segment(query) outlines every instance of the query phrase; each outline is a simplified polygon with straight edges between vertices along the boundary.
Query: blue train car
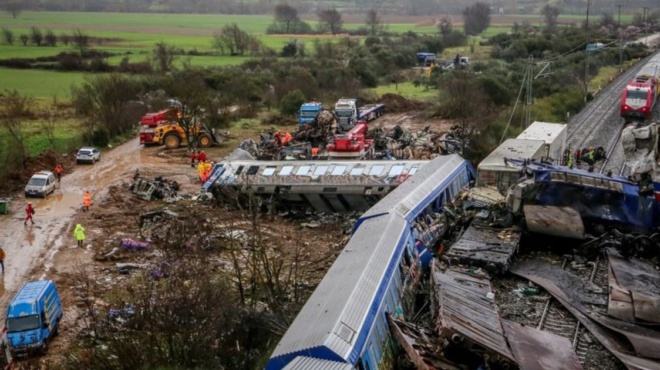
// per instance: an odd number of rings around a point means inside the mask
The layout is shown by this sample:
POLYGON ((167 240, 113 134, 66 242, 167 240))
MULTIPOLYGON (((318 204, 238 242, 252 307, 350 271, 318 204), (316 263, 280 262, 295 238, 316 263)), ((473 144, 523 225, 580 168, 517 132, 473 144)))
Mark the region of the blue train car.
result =
POLYGON ((453 199, 464 189, 474 184, 476 177, 476 172, 469 162, 457 155, 451 155, 436 158, 418 171, 419 175, 411 178, 405 182, 360 217, 355 225, 356 230, 364 220, 384 214, 395 214, 405 220, 409 225, 419 253, 423 267, 427 267, 432 257, 432 249, 446 230, 447 223, 442 214, 442 208, 445 203, 453 199))
POLYGON ((308 369, 345 370, 349 369, 370 370, 392 367, 394 350, 386 319, 386 312, 399 317, 409 312, 412 305, 411 287, 420 280, 423 259, 432 257, 422 245, 422 255, 419 248, 425 233, 435 233, 433 221, 442 217, 440 211, 444 202, 451 200, 474 179, 474 169, 458 155, 435 158, 382 200, 359 219, 351 239, 300 312, 275 349, 265 370, 297 370, 308 369))
MULTIPOLYGON (((566 206, 575 208, 584 220, 596 222, 609 222, 623 225, 633 230, 642 231, 649 231, 656 225, 657 203, 653 196, 640 195, 639 186, 620 176, 608 176, 583 170, 532 162, 525 165, 526 169, 532 171, 535 185, 532 202, 539 205, 566 206)), ((522 162, 515 160, 507 160, 511 163, 522 165, 522 162)))

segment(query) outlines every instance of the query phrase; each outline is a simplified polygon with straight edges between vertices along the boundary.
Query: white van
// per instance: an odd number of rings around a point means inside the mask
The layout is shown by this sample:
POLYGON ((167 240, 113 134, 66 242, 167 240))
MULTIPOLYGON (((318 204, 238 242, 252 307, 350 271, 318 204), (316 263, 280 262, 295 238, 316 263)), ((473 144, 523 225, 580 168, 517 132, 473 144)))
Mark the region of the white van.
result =
POLYGON ((49 171, 41 171, 34 174, 30 179, 28 183, 25 188, 25 194, 26 198, 29 197, 37 197, 37 196, 45 198, 50 193, 54 192, 55 188, 56 179, 53 173, 49 171))

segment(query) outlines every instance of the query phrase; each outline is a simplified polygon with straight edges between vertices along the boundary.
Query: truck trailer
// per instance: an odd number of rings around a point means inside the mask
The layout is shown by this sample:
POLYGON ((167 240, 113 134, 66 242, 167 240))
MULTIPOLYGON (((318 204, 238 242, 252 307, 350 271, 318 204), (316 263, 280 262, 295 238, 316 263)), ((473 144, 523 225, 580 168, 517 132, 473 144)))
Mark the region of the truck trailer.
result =
POLYGON ((11 301, 7 309, 5 325, 7 330, 6 337, 8 346, 12 357, 30 355, 34 353, 46 353, 48 341, 57 334, 62 315, 62 306, 56 286, 52 280, 40 280, 25 283, 11 301))
POLYGON ((358 99, 348 99, 342 98, 337 101, 334 108, 335 114, 337 116, 339 129, 343 131, 348 131, 352 129, 358 121, 364 121, 368 122, 377 118, 384 114, 385 104, 369 104, 358 108, 358 99))
POLYGON ((550 162, 554 164, 560 164, 566 147, 567 125, 565 124, 543 122, 535 121, 517 137, 517 139, 528 140, 543 140, 545 143, 543 151, 543 158, 545 162, 550 162))

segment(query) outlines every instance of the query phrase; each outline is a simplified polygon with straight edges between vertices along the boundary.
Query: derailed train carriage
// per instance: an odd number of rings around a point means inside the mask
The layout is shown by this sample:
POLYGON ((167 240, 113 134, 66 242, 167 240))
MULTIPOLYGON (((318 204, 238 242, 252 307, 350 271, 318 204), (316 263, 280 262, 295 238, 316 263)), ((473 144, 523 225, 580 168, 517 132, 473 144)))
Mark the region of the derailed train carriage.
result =
POLYGON ((464 189, 474 183, 475 171, 469 163, 457 155, 436 158, 419 170, 417 174, 389 194, 360 218, 356 224, 352 238, 327 273, 275 349, 266 367, 267 370, 287 369, 292 370, 312 369, 343 370, 351 369, 368 370, 387 368, 394 364, 393 345, 386 319, 388 313, 398 317, 410 314, 413 303, 413 287, 420 279, 424 265, 430 261, 431 250, 447 228, 442 215, 443 204, 454 199, 464 189))

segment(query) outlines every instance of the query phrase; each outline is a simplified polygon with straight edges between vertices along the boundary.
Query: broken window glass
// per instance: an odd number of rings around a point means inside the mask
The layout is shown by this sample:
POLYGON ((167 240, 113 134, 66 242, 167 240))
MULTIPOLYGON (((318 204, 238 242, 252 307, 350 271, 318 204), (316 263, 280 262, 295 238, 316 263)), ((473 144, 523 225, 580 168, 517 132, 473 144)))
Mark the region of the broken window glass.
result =
POLYGON ((398 176, 402 173, 404 168, 405 168, 405 165, 395 165, 391 167, 389 174, 390 177, 398 176))
POLYGON ((350 172, 350 175, 355 176, 359 176, 363 174, 364 168, 362 167, 354 167, 356 168, 352 168, 350 172))
POLYGON ((281 176, 287 176, 291 174, 293 170, 294 167, 292 166, 284 166, 281 170, 279 174, 281 176))
POLYGON ((332 174, 337 176, 339 175, 343 175, 347 167, 345 166, 335 166, 333 169, 332 174))
POLYGON ((318 166, 314 172, 314 176, 319 176, 324 175, 329 167, 330 166, 318 166))
POLYGON ((373 166, 372 166, 369 172, 369 175, 374 176, 379 176, 383 172, 384 166, 382 165, 375 165, 373 166))
POLYGON ((300 166, 295 174, 300 176, 303 175, 308 175, 309 172, 311 168, 311 166, 305 165, 304 166, 300 166))

